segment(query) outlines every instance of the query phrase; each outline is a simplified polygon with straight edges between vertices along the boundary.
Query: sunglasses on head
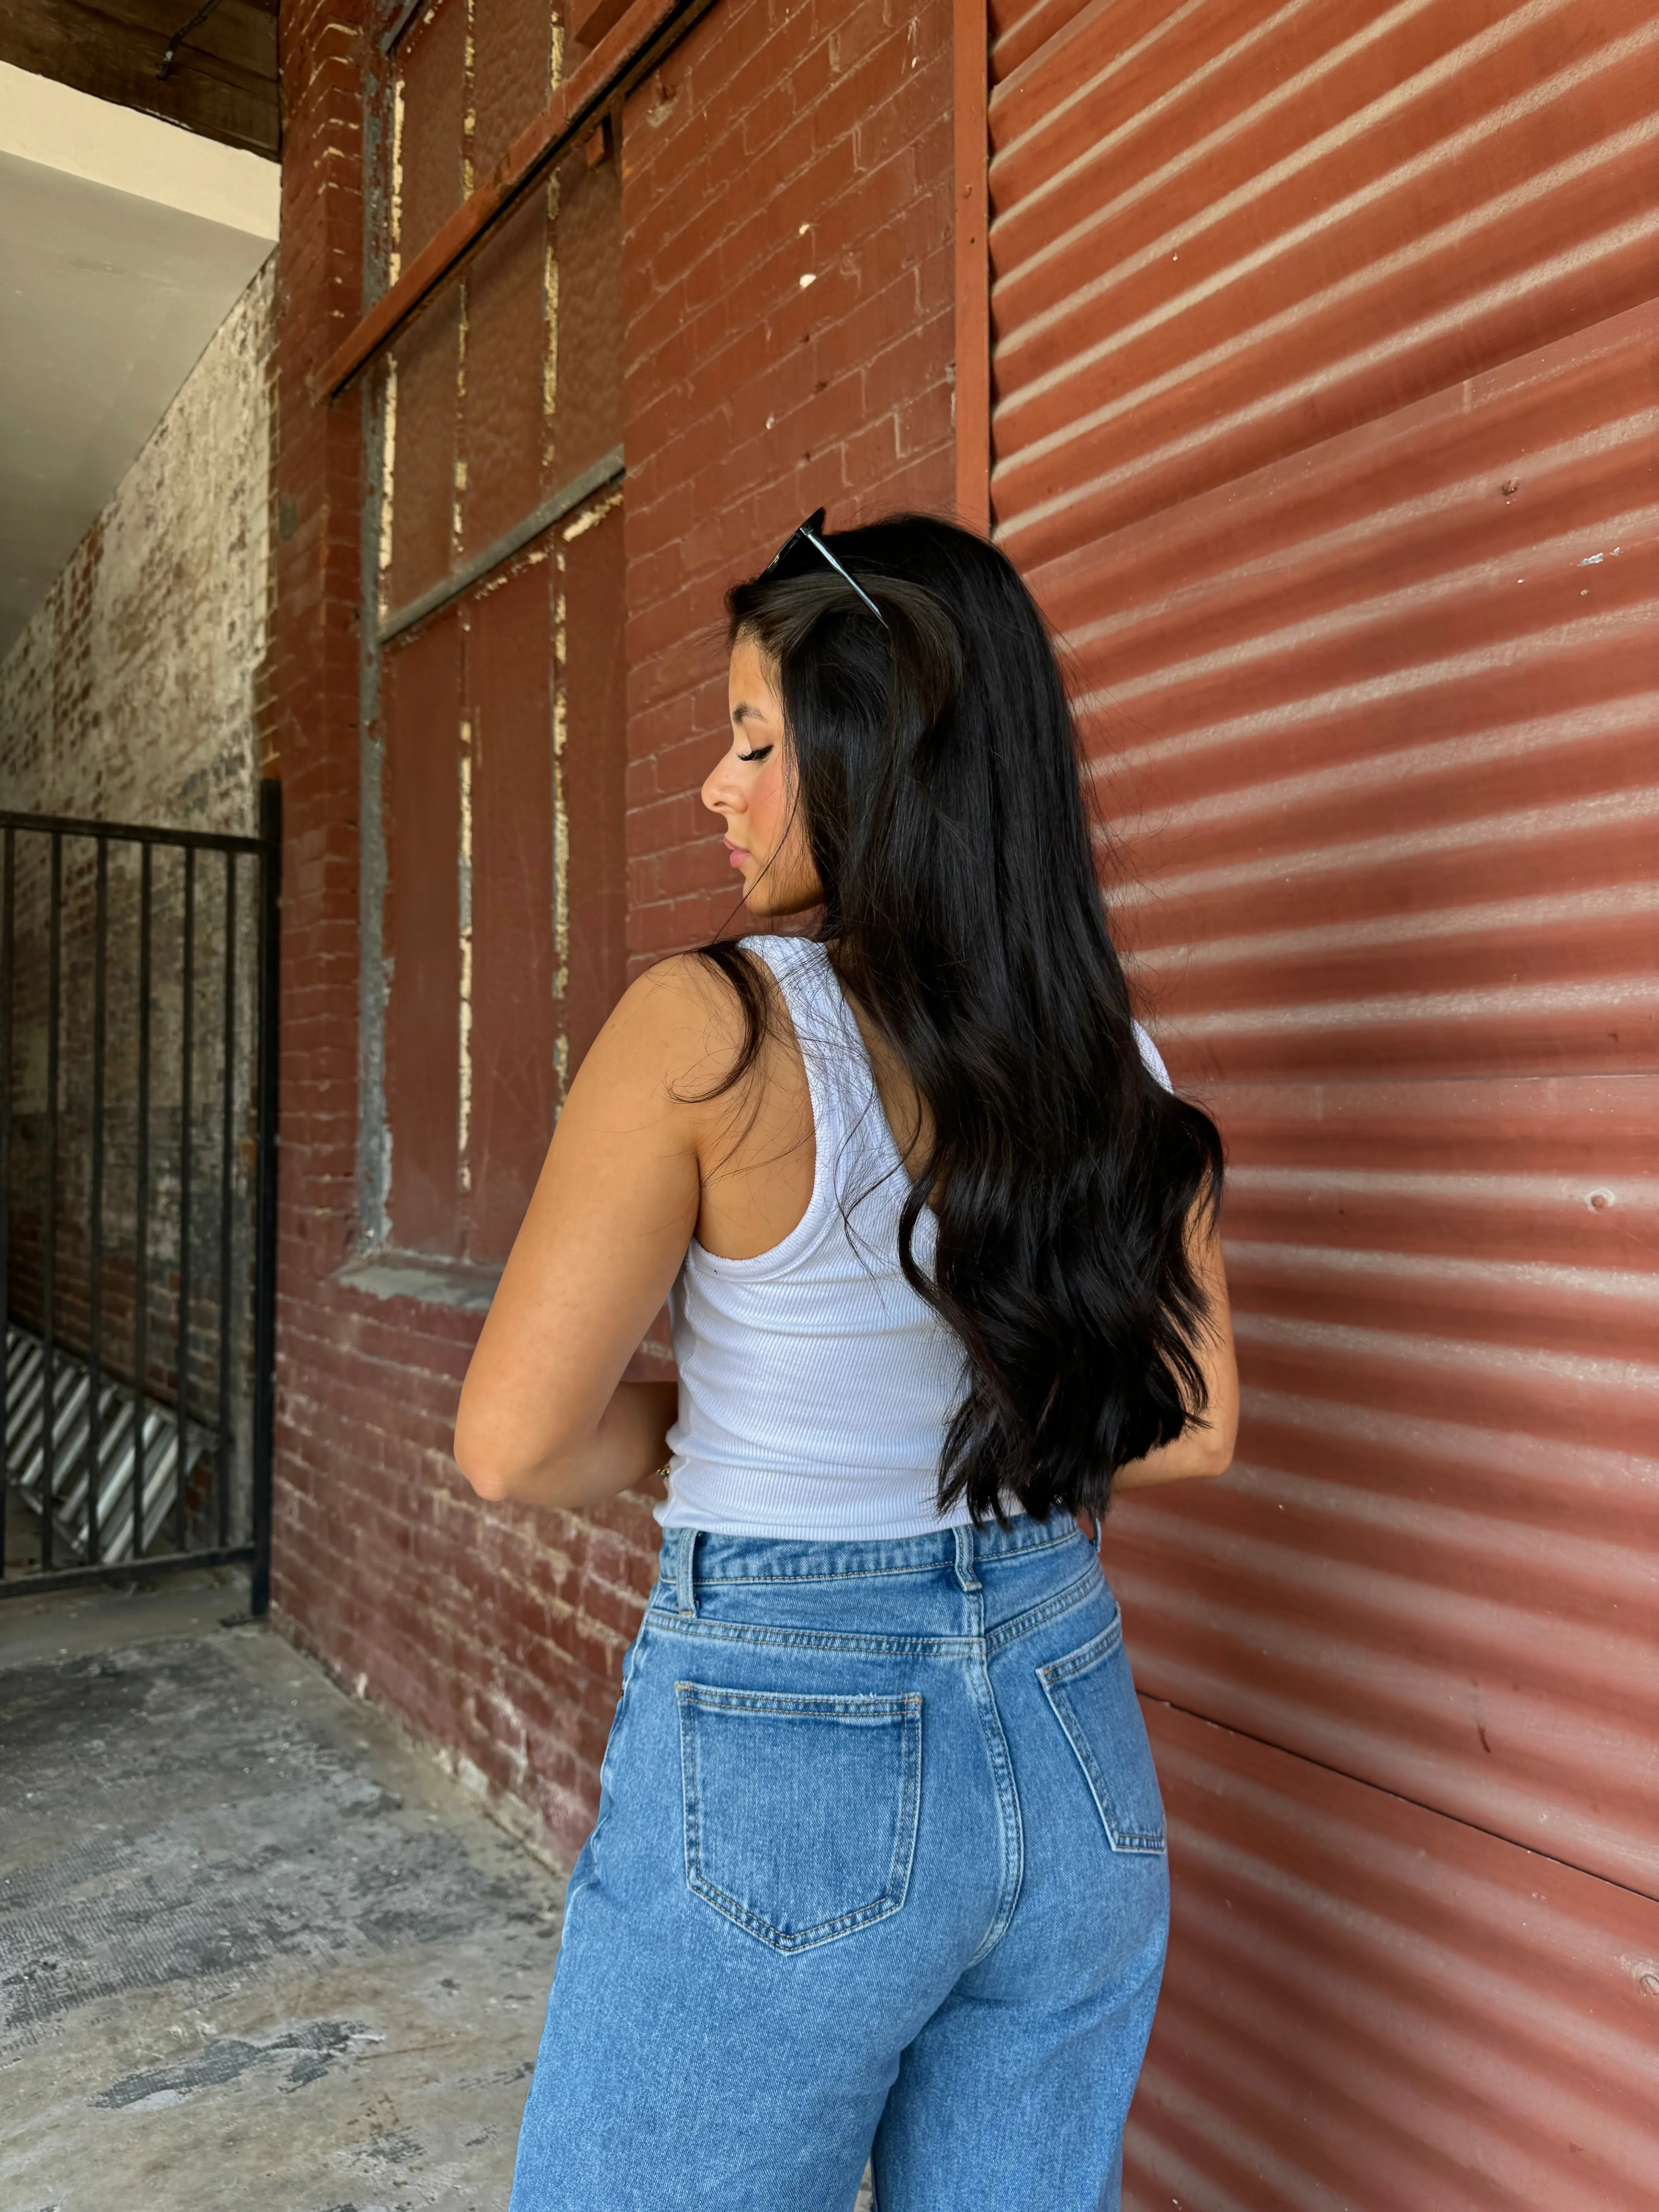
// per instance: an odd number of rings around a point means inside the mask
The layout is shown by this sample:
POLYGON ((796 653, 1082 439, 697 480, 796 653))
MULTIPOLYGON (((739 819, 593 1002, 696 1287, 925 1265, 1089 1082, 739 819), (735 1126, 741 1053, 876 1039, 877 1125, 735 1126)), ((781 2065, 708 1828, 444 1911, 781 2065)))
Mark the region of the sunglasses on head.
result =
POLYGON ((825 519, 826 510, 821 507, 793 531, 763 574, 769 576, 776 573, 798 574, 804 572, 799 555, 803 549, 822 559, 842 577, 885 629, 888 626, 878 605, 824 544, 819 533, 825 519))

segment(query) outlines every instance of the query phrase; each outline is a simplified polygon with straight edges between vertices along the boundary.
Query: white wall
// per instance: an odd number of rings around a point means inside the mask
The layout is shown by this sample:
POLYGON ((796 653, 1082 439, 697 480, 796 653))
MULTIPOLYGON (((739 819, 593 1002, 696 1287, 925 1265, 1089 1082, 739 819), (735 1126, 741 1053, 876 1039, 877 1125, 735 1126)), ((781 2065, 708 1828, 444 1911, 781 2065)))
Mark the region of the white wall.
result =
POLYGON ((15 809, 240 832, 255 827, 255 684, 266 635, 268 511, 271 433, 268 376, 275 256, 247 287, 0 668, 0 804, 15 809))
POLYGON ((0 63, 0 655, 7 651, 122 478, 276 240, 280 192, 278 164, 0 63))

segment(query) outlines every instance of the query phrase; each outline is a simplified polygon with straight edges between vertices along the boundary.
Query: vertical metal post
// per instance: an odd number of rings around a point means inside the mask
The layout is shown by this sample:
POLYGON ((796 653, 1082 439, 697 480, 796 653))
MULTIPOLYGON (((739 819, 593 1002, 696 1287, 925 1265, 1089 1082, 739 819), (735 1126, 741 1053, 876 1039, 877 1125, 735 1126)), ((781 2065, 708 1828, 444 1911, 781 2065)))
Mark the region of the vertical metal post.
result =
POLYGON ((133 1379, 136 1396, 132 1498, 133 1522, 131 1557, 136 1567, 143 1550, 143 1505, 147 1452, 146 1436, 148 1334, 148 1237, 151 979, 152 847, 146 842, 141 845, 138 975, 133 1379))
POLYGON ((94 1565, 100 1559, 100 1498, 101 1471, 101 1293, 105 1123, 108 844, 101 836, 97 841, 94 911, 93 1082, 88 1261, 89 1268, 88 1342, 89 1379, 86 1449, 88 1468, 87 1563, 94 1565))
POLYGON ((42 1382, 41 1571, 53 1566, 56 1449, 55 1355, 56 1243, 61 954, 62 837, 55 830, 50 838, 46 1146, 42 1226, 42 1382))
POLYGON ((8 1450, 9 1314, 9 1287, 10 1158, 15 943, 15 834, 9 824, 3 830, 4 903, 0 908, 0 1580, 6 1573, 6 1529, 9 1509, 8 1450))
POLYGON ((278 1002, 282 842, 281 784, 267 779, 260 785, 257 1030, 257 1154, 252 1461, 253 1558, 251 1572, 250 1613, 257 1617, 268 1613, 270 1602, 273 1467, 278 1077, 278 1002))
POLYGON ((230 1375, 232 1333, 231 1313, 233 1254, 232 1212, 235 1131, 235 1074, 234 1058, 238 864, 236 853, 228 849, 224 854, 224 961, 222 1000, 222 1065, 219 1229, 217 1446, 216 1471, 216 1541, 222 1549, 229 1544, 230 1480, 234 1461, 232 1426, 233 1405, 230 1375))
POLYGON ((188 1547, 188 1503, 186 1492, 189 1400, 191 1194, 192 1158, 195 873, 195 848, 187 845, 183 853, 184 892, 181 953, 181 1036, 178 1295, 176 1377, 176 1443, 174 1512, 174 1548, 181 1552, 188 1547))

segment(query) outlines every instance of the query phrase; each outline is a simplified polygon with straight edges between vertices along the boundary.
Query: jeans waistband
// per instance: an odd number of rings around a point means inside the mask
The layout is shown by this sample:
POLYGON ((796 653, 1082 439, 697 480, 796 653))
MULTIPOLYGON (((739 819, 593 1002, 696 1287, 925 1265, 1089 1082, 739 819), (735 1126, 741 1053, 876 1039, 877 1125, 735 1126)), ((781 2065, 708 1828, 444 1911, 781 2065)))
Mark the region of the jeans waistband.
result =
POLYGON ((1073 1540, 1088 1541, 1070 1514, 1058 1512, 1045 1522, 1017 1513, 1006 1532, 992 1522, 981 1527, 963 1522, 921 1534, 885 1539, 825 1540, 750 1537, 681 1527, 663 1530, 659 1581, 675 1588, 679 1612, 695 1612, 695 1589, 712 1584, 872 1577, 953 1567, 963 1589, 978 1588, 977 1566, 1073 1540))

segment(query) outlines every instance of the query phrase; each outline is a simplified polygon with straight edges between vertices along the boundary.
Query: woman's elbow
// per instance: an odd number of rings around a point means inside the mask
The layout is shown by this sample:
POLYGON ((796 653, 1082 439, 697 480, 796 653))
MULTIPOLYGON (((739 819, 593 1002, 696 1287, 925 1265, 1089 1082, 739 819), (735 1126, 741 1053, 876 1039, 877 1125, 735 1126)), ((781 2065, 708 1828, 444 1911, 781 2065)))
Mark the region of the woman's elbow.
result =
POLYGON ((477 1423, 470 1420, 464 1405, 457 1419, 452 1448, 453 1461, 463 1477, 480 1499, 492 1503, 507 1502, 524 1496, 524 1471, 503 1449, 501 1441, 480 1431, 477 1423))
POLYGON ((486 1503, 510 1502, 518 1495, 511 1474, 486 1463, 463 1462, 458 1455, 456 1463, 464 1477, 478 1498, 486 1503))
POLYGON ((1197 1442, 1196 1460, 1193 1472, 1201 1477, 1211 1478, 1224 1475, 1231 1465, 1235 1452, 1236 1428, 1218 1425, 1201 1431, 1197 1442))
POLYGON ((455 1464, 467 1484, 482 1501, 491 1503, 505 1502, 514 1495, 510 1474, 495 1462, 464 1450, 458 1442, 453 1450, 455 1464))
POLYGON ((1220 1476, 1229 1470, 1235 1455, 1238 1422, 1238 1406, 1236 1389, 1224 1394, 1219 1403, 1214 1403, 1202 1427, 1194 1432, 1201 1462, 1197 1471, 1205 1477, 1220 1476))

